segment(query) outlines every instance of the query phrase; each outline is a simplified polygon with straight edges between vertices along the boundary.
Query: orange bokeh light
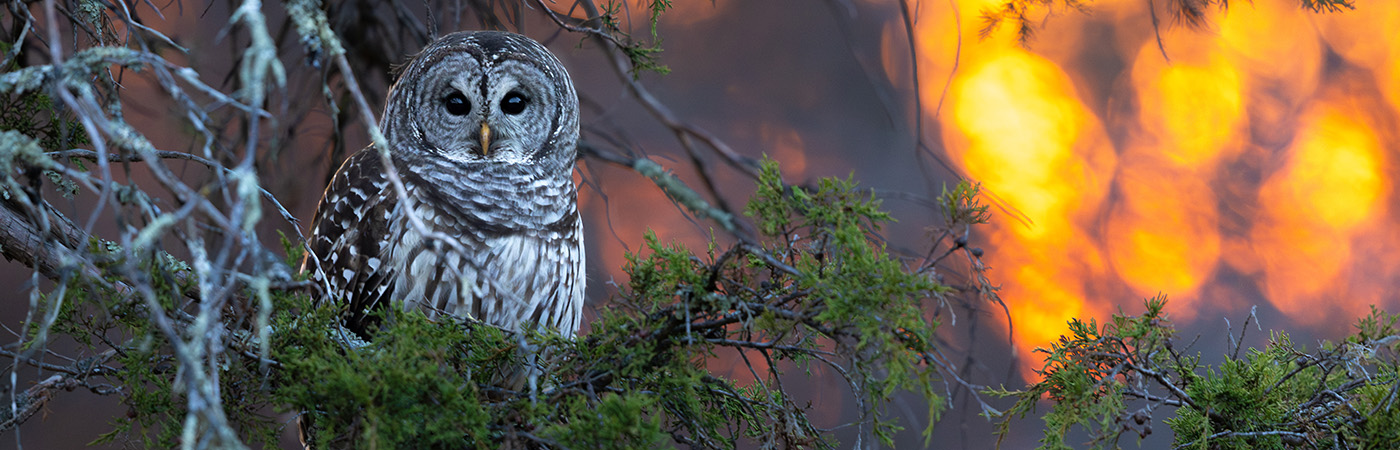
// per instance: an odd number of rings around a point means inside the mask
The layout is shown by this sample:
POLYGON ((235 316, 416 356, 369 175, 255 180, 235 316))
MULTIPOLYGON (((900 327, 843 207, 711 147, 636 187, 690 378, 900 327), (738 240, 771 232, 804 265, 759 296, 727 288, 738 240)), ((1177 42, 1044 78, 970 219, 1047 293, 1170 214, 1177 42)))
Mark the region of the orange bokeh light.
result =
MULTIPOLYGON (((1226 300, 1201 298, 1249 291, 1230 287, 1219 274, 1225 270, 1257 283, 1261 301, 1301 324, 1317 326, 1350 322, 1370 304, 1396 309, 1395 283, 1400 282, 1400 235, 1396 231, 1394 182, 1400 118, 1400 42, 1385 38, 1400 22, 1400 5, 1358 4, 1358 11, 1323 14, 1299 9, 1296 1, 1266 0, 1230 5, 1227 12, 1211 9, 1205 30, 1167 25, 1152 31, 1148 2, 1100 2, 1090 14, 1054 14, 1029 50, 1016 44, 1011 24, 980 40, 978 13, 1003 1, 955 1, 951 7, 922 6, 913 24, 924 115, 937 123, 951 162, 1009 207, 985 235, 991 249, 985 258, 1009 308, 1018 351, 1047 346, 1063 333, 1068 318, 1103 318, 1117 304, 1129 305, 1162 291, 1172 298, 1169 308, 1178 320, 1191 321, 1205 310, 1240 306, 1239 293, 1226 300), (1111 44, 1122 65, 1097 65, 1084 55, 1111 44), (1115 43, 1094 42, 1084 28, 1109 26, 1115 43), (1109 90, 1092 82, 1117 79, 1109 90), (1140 298, 1094 298, 1105 294, 1140 298)), ((891 48, 899 30, 885 29, 882 66, 895 82, 909 69, 891 48)), ((1023 359, 1023 375, 1039 364, 1023 359)))
MULTIPOLYGON (((998 220, 991 237, 995 251, 986 257, 988 264, 1004 276, 1003 298, 1012 312, 1012 335, 1022 356, 1065 333, 1070 318, 1099 315, 1103 307, 1088 300, 1084 294, 1085 275, 1103 271, 1103 261, 1089 232, 1084 227, 1084 212, 1096 210, 1103 198, 1116 160, 1100 123, 1079 101, 1068 77, 1050 61, 1013 47, 970 61, 949 89, 948 114, 941 117, 945 140, 952 159, 960 162, 969 175, 1026 217, 1030 224, 998 220)), ((1022 373, 1031 377, 1027 364, 1022 373)))
POLYGON ((1216 200, 1209 186, 1197 175, 1164 168, 1170 165, 1153 164, 1153 159, 1145 155, 1139 156, 1120 169, 1118 188, 1120 198, 1111 209, 1105 231, 1107 251, 1117 274, 1139 297, 1149 297, 1161 292, 1174 299, 1173 311, 1188 312, 1194 309, 1189 307, 1196 300, 1195 293, 1213 273, 1220 256, 1221 248, 1216 200))
POLYGON ((1259 194, 1261 210, 1251 236, 1264 270, 1261 286, 1274 305, 1296 320, 1308 323, 1328 318, 1314 310, 1320 305, 1345 309, 1344 313, 1353 315, 1364 312, 1365 305, 1347 303, 1347 272, 1353 265, 1368 264, 1352 257, 1354 247, 1374 222, 1383 217, 1391 187, 1383 172, 1386 162, 1380 141, 1368 125, 1354 116, 1357 112, 1323 104, 1303 115, 1301 130, 1285 156, 1285 166, 1264 182, 1259 194))

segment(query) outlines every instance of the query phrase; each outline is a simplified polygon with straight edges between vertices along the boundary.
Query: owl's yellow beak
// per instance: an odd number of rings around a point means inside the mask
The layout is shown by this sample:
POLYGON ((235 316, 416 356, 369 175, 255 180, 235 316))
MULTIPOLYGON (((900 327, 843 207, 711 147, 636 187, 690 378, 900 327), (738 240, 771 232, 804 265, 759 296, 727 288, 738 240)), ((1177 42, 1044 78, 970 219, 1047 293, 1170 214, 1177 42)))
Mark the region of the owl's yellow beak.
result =
POLYGON ((490 149, 490 128, 484 121, 481 127, 480 134, 481 154, 485 156, 489 155, 490 149))

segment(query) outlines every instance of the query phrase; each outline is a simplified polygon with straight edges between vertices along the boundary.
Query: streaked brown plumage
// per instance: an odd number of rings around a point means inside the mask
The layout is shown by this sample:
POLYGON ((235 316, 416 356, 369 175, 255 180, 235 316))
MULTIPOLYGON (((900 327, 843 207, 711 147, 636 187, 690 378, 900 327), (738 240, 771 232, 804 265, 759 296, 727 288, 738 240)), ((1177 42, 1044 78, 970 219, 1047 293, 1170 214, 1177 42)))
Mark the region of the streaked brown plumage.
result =
POLYGON ((578 136, 577 97, 564 67, 541 45, 523 36, 502 32, 451 33, 429 45, 406 66, 398 82, 391 89, 381 126, 390 145, 389 157, 405 185, 406 200, 390 185, 379 150, 370 147, 349 157, 326 190, 313 225, 307 265, 329 292, 326 300, 346 304, 346 328, 366 338, 375 330, 368 313, 391 304, 406 309, 420 309, 431 317, 446 315, 475 319, 513 331, 532 323, 570 336, 579 329, 584 287, 582 232, 572 175, 578 136), (426 238, 423 232, 448 236, 452 243, 426 238), (423 228, 414 227, 407 216, 411 213, 420 218, 423 228))

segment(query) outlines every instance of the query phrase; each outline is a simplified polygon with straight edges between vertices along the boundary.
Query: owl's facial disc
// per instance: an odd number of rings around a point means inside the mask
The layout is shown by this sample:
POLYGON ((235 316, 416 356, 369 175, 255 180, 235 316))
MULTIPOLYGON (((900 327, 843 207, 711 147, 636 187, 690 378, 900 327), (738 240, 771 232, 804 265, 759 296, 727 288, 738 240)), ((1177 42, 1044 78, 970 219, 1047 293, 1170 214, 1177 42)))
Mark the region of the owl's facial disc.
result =
POLYGON ((439 71, 445 82, 424 91, 420 113, 416 125, 424 142, 436 154, 461 163, 494 163, 517 164, 531 163, 550 148, 549 141, 553 131, 550 105, 536 92, 544 92, 545 77, 538 68, 527 62, 511 60, 481 61, 468 54, 457 54, 446 58, 430 71, 439 71))
POLYGON ((577 99, 564 67, 540 45, 522 37, 503 33, 481 32, 449 35, 430 46, 414 59, 391 93, 391 110, 385 113, 396 151, 426 158, 440 158, 460 164, 536 165, 548 161, 543 167, 555 168, 572 167, 577 137, 577 99))

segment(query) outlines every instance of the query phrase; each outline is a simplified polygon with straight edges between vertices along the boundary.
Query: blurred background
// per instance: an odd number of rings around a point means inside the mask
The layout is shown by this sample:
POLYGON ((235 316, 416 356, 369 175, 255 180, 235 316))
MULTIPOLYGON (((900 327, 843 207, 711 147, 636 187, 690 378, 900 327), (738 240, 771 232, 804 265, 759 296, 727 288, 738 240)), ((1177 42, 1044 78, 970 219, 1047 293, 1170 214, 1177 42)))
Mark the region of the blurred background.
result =
MULTIPOLYGON (((1251 325, 1243 343, 1263 346, 1272 330, 1288 330, 1300 344, 1342 338, 1370 304, 1394 310, 1400 305, 1400 207, 1394 183, 1400 169, 1400 39, 1400 5, 1364 0, 1353 10, 1318 13, 1301 8, 1299 0, 1258 0, 1205 9, 1202 17, 1172 15, 1167 1, 1113 0, 1087 1, 1087 11, 1055 6, 1025 12, 1036 33, 1022 45, 1015 21, 987 30, 983 11, 999 11, 1000 0, 674 1, 656 30, 669 74, 620 72, 611 54, 591 40, 559 29, 546 14, 587 15, 567 3, 475 1, 335 3, 331 16, 376 112, 393 77, 384 67, 403 62, 426 42, 420 36, 499 26, 545 42, 569 68, 581 97, 585 140, 606 153, 651 157, 715 203, 739 211, 752 191, 752 180, 709 140, 744 158, 770 156, 792 184, 848 175, 875 190, 898 221, 884 230, 892 252, 917 258, 929 249, 939 212, 931 203, 944 186, 965 178, 982 183, 994 217, 972 237, 1007 308, 975 297, 939 312, 945 344, 967 378, 978 385, 1021 387, 1041 364, 1032 352, 1063 334, 1069 318, 1105 318, 1120 310, 1136 314, 1147 296, 1167 294, 1170 316, 1208 362, 1218 361, 1253 310, 1263 331, 1251 325), (475 12, 484 7, 512 20, 496 23, 475 12)), ((258 167, 262 183, 301 223, 264 219, 261 232, 273 246, 277 233, 304 234, 331 171, 369 141, 347 98, 325 98, 321 87, 327 72, 299 49, 279 4, 263 6, 289 72, 286 92, 269 100, 283 128, 268 134, 258 167)), ((586 223, 590 281, 588 309, 606 308, 626 252, 637 250, 646 229, 695 249, 729 238, 667 199, 648 178, 598 157, 584 157, 576 174, 586 223)), ((232 81, 206 78, 232 71, 246 37, 230 30, 231 2, 128 2, 133 14, 189 51, 165 50, 167 60, 199 69, 211 86, 232 81)), ((125 413, 117 398, 78 391, 58 397, 14 435, 0 436, 0 448, 75 448, 110 430, 109 417, 125 413)), ((162 103, 138 100, 154 91, 151 81, 134 73, 123 81, 127 118, 163 150, 188 150, 196 144, 162 103)), ((934 448, 983 448, 994 444, 993 428, 965 392, 949 386, 953 407, 934 428, 934 448)), ((846 392, 839 377, 793 370, 820 425, 837 426, 855 418, 850 399, 822 392, 846 392)), ((906 429, 897 448, 922 448, 926 406, 897 401, 906 429)), ((1004 448, 1032 448, 1042 423, 1032 418, 1014 424, 1004 448)), ((651 38, 644 3, 618 2, 636 38, 651 38)), ((31 286, 29 268, 0 264, 0 285, 19 293, 31 286)), ((0 321, 13 328, 27 310, 18 296, 0 308, 0 321)), ((720 359, 713 369, 739 381, 751 376, 743 363, 720 359)), ((1152 435, 1143 447, 1167 449, 1171 436, 1152 435)), ((80 197, 67 206, 75 212, 90 206, 80 197)), ((36 18, 43 14, 40 1, 28 6, 36 18)))

